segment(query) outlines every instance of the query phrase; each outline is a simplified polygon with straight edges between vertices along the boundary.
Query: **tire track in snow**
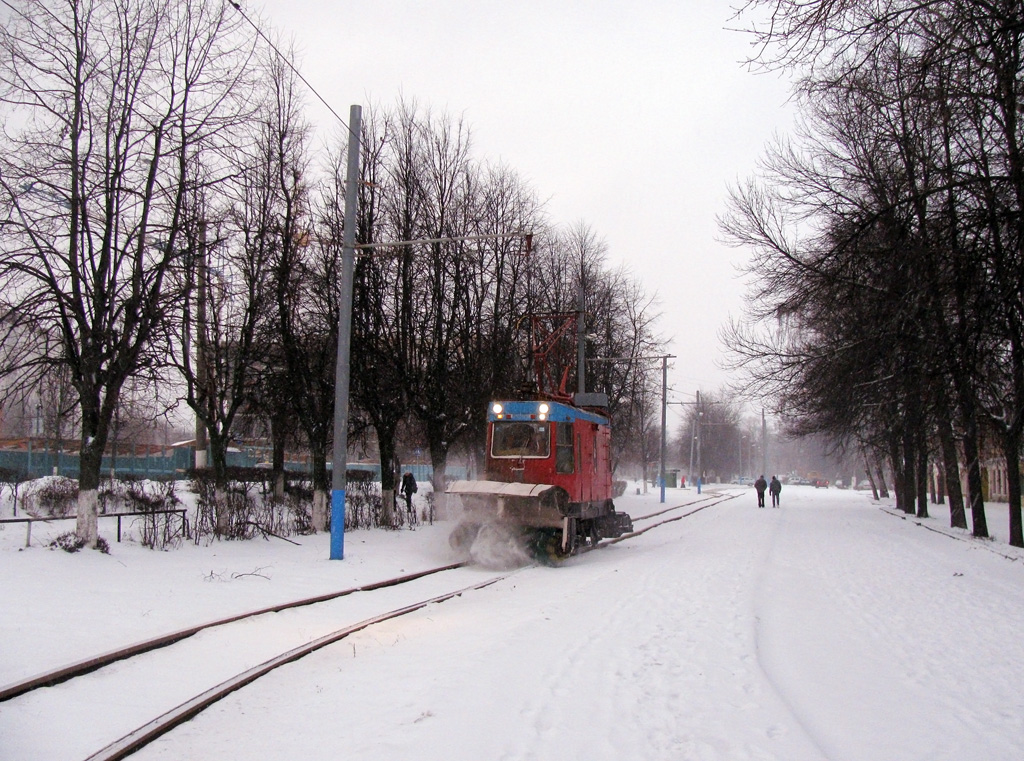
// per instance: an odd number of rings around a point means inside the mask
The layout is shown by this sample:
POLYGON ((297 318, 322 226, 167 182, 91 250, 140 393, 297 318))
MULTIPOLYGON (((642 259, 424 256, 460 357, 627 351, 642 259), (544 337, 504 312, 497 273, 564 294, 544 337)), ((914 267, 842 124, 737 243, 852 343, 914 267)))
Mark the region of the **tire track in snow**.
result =
MULTIPOLYGON (((621 595, 611 598, 592 582, 565 595, 565 600, 593 599, 595 604, 573 613, 579 618, 580 636, 560 647, 552 665, 544 674, 541 688, 519 711, 525 725, 533 728, 532 732, 524 734, 523 746, 506 755, 508 759, 545 759, 550 757, 553 742, 565 743, 564 732, 569 727, 582 725, 589 727, 590 738, 581 737, 577 740, 585 747, 590 744, 587 755, 594 759, 623 757, 622 738, 611 728, 620 726, 624 684, 614 665, 608 664, 609 651, 617 648, 608 641, 609 632, 619 632, 629 616, 634 602, 621 595), (597 714, 580 717, 576 694, 593 694, 593 689, 599 689, 600 702, 597 714), (600 684, 595 684, 595 677, 599 677, 600 684), (605 664, 612 666, 605 671, 605 664)), ((600 578, 609 583, 615 574, 614 568, 600 578)), ((561 573, 571 573, 570 568, 562 568, 561 573)), ((577 745, 573 752, 578 753, 583 749, 577 745)), ((641 586, 649 579, 641 579, 641 586)))
POLYGON ((772 573, 772 562, 780 534, 788 522, 789 510, 784 508, 772 509, 763 516, 772 520, 771 539, 764 547, 762 553, 758 556, 756 574, 758 580, 752 596, 753 608, 753 640, 756 663, 766 682, 776 697, 823 759, 836 759, 837 757, 827 742, 805 718, 804 713, 784 686, 784 682, 777 670, 776 661, 765 642, 762 618, 765 607, 765 594, 766 581, 772 573))
MULTIPOLYGON (((736 518, 737 507, 729 505, 730 515, 720 520, 708 512, 697 531, 693 525, 673 534, 658 534, 660 547, 644 542, 633 545, 620 561, 618 579, 607 573, 608 599, 603 606, 569 613, 578 619, 581 636, 559 652, 543 678, 543 687, 518 710, 527 733, 503 759, 550 759, 555 742, 565 749, 567 726, 586 726, 561 757, 601 760, 623 758, 750 761, 768 759, 811 761, 829 757, 756 660, 752 601, 756 584, 771 550, 772 537, 736 518), (574 696, 592 711, 583 715, 574 704, 574 696), (593 694, 600 696, 599 710, 594 712, 593 694)), ((589 597, 587 590, 571 589, 565 600, 589 597)))
POLYGON ((993 693, 1004 697, 999 705, 1020 706, 1019 683, 1011 675, 1023 673, 1024 647, 1016 634, 1024 615, 992 614, 996 604, 1012 609, 1023 596, 1017 584, 1004 585, 999 571, 1006 567, 1012 583, 1016 566, 988 553, 973 553, 965 542, 962 552, 950 542, 907 523, 897 524, 871 508, 809 503, 784 511, 772 529, 771 541, 762 561, 764 569, 753 600, 758 660, 774 691, 828 759, 916 758, 943 761, 968 757, 1011 758, 1020 754, 1004 750, 1022 732, 1020 716, 1003 716, 976 710, 974 706, 991 705, 993 693), (1004 654, 1004 667, 993 673, 971 656, 971 649, 1004 654), (990 751, 982 755, 974 746, 981 739, 990 751))

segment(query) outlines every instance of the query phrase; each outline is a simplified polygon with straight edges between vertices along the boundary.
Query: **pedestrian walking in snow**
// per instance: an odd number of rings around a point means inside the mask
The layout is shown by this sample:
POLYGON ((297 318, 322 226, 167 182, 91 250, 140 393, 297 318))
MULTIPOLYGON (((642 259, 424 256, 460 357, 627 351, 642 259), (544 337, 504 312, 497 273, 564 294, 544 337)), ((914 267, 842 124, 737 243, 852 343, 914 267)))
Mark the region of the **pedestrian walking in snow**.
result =
POLYGON ((768 485, 763 474, 754 482, 754 487, 756 491, 758 500, 758 508, 765 508, 765 500, 764 496, 768 485))
POLYGON ((412 509, 411 504, 412 496, 418 489, 416 481, 412 473, 407 471, 402 478, 400 488, 400 493, 404 496, 406 503, 408 513, 412 514, 412 509))
POLYGON ((782 484, 774 474, 769 485, 769 490, 773 507, 779 507, 780 499, 780 495, 782 488, 782 484))

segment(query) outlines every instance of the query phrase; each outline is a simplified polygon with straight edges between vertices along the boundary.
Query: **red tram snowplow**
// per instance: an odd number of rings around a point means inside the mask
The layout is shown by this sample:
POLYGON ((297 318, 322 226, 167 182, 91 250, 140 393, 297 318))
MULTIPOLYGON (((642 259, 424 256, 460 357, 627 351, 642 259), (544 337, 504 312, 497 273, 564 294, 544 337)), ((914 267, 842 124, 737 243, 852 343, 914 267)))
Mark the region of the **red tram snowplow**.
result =
POLYGON ((446 491, 461 498, 465 516, 450 538, 454 547, 471 545, 482 527, 497 524, 517 530, 540 559, 565 557, 574 553, 581 545, 597 543, 601 538, 616 537, 633 530, 630 516, 616 511, 613 504, 609 420, 596 410, 607 404, 603 394, 577 394, 573 404, 543 400, 493 402, 488 411, 486 474, 483 480, 453 482, 446 491))

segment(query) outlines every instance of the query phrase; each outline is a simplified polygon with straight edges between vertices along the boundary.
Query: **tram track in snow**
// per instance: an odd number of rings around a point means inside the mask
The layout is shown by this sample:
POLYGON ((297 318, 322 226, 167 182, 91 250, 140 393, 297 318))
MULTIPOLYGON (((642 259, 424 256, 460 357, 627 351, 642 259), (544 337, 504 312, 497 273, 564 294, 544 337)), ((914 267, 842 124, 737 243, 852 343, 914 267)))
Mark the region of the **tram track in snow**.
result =
POLYGON ((680 505, 664 508, 655 512, 632 518, 634 522, 648 520, 680 510, 692 508, 683 514, 659 521, 638 531, 630 532, 619 539, 638 535, 658 526, 677 521, 697 513, 741 496, 739 492, 733 493, 709 492, 707 497, 680 505))
POLYGON ((603 540, 594 546, 584 546, 579 549, 580 554, 624 541, 641 535, 655 528, 687 518, 706 509, 724 503, 741 495, 737 494, 709 492, 707 497, 680 505, 664 508, 655 512, 632 518, 633 522, 650 520, 671 513, 689 508, 685 513, 664 519, 614 538, 603 540))
MULTIPOLYGON (((372 626, 492 585, 507 578, 518 570, 490 573, 484 579, 423 597, 415 593, 411 602, 364 617, 311 638, 300 630, 292 634, 293 642, 269 657, 259 656, 260 662, 246 667, 231 666, 229 677, 211 676, 198 691, 194 683, 203 679, 185 666, 175 664, 175 655, 168 650, 163 659, 170 662, 158 665, 145 657, 195 638, 213 637, 213 649, 237 642, 233 635, 218 630, 259 625, 260 619, 280 613, 326 604, 363 592, 374 592, 398 587, 471 566, 470 562, 460 562, 334 592, 257 609, 179 630, 89 658, 0 688, 0 701, 6 712, 17 711, 19 704, 32 704, 28 710, 58 710, 47 706, 47 696, 63 689, 81 690, 83 696, 74 698, 79 704, 88 702, 90 674, 108 695, 112 690, 104 675, 105 666, 124 664, 117 672, 137 671, 136 675, 110 674, 109 679, 124 679, 125 683, 115 688, 114 694, 135 695, 146 693, 151 682, 161 682, 159 674, 179 675, 192 686, 181 686, 192 696, 164 701, 159 708, 144 708, 157 716, 141 723, 137 717, 130 720, 138 725, 129 731, 111 726, 97 744, 103 747, 84 756, 85 761, 111 761, 126 758, 228 695, 276 669, 372 626), (50 694, 42 687, 59 687, 50 694), (226 641, 217 643, 216 636, 223 636, 226 641)), ((709 494, 707 498, 637 517, 635 521, 647 521, 682 510, 687 511, 591 547, 580 548, 584 552, 640 536, 654 528, 686 518, 738 495, 709 494)), ((247 633, 249 639, 277 640, 282 635, 269 624, 266 635, 247 633)), ((199 650, 210 649, 210 643, 195 644, 199 650)), ((99 712, 104 701, 95 701, 99 712)))
MULTIPOLYGON (((269 607, 184 629, 83 661, 4 688, 3 723, 17 724, 19 713, 59 715, 69 705, 95 716, 95 730, 89 739, 74 739, 75 750, 59 757, 104 761, 126 758, 226 696, 274 670, 368 628, 497 583, 517 571, 486 572, 471 568, 460 574, 468 563, 456 563, 367 585, 269 607), (356 592, 374 592, 357 600, 356 592)), ((39 759, 54 757, 40 748, 39 759)))
MULTIPOLYGON (((363 592, 367 592, 411 582, 427 576, 469 566, 472 561, 463 561, 337 591, 268 606, 201 623, 144 640, 44 672, 0 687, 0 703, 44 687, 50 687, 92 672, 117 662, 172 645, 206 630, 263 615, 316 604, 363 592)), ((602 542, 598 546, 614 543, 640 535, 655 527, 679 520, 735 497, 711 492, 705 499, 662 509, 656 512, 633 518, 634 522, 647 520, 706 502, 684 514, 667 519, 616 538, 602 542)), ((589 551, 595 547, 583 547, 581 551, 589 551)))
POLYGON ((935 525, 929 525, 923 521, 928 519, 918 517, 913 513, 904 513, 894 508, 889 508, 885 506, 879 506, 880 511, 887 515, 900 519, 932 532, 953 540, 966 543, 973 548, 981 549, 1013 562, 1021 561, 1024 557, 1020 555, 1009 554, 1009 544, 1006 551, 1002 551, 993 546, 991 540, 986 537, 977 537, 967 533, 966 529, 961 530, 935 525))
POLYGON ((276 669, 284 666, 367 628, 415 612, 433 604, 441 603, 466 593, 490 586, 508 577, 511 573, 505 573, 475 584, 448 592, 380 614, 334 631, 291 649, 240 673, 182 703, 117 739, 98 751, 88 756, 84 761, 115 761, 126 758, 176 727, 186 722, 221 699, 276 669))
POLYGON ((328 593, 265 607, 209 621, 144 640, 11 683, 0 688, 0 703, 44 687, 50 687, 87 674, 114 663, 172 645, 206 630, 260 616, 329 601, 361 592, 366 592, 411 582, 424 577, 466 566, 467 562, 460 562, 328 593))

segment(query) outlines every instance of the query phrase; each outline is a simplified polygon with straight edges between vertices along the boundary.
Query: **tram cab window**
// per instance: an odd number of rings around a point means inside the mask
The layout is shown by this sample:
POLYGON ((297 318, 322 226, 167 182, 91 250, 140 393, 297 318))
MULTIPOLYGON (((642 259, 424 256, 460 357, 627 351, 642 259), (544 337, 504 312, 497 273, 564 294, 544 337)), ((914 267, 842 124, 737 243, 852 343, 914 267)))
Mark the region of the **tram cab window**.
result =
POLYGON ((547 458, 550 454, 550 432, 548 422, 495 421, 493 427, 491 453, 492 457, 547 458))
POLYGON ((571 422, 562 422, 557 424, 556 431, 556 472, 562 474, 570 474, 575 472, 575 461, 573 443, 573 427, 571 422))

